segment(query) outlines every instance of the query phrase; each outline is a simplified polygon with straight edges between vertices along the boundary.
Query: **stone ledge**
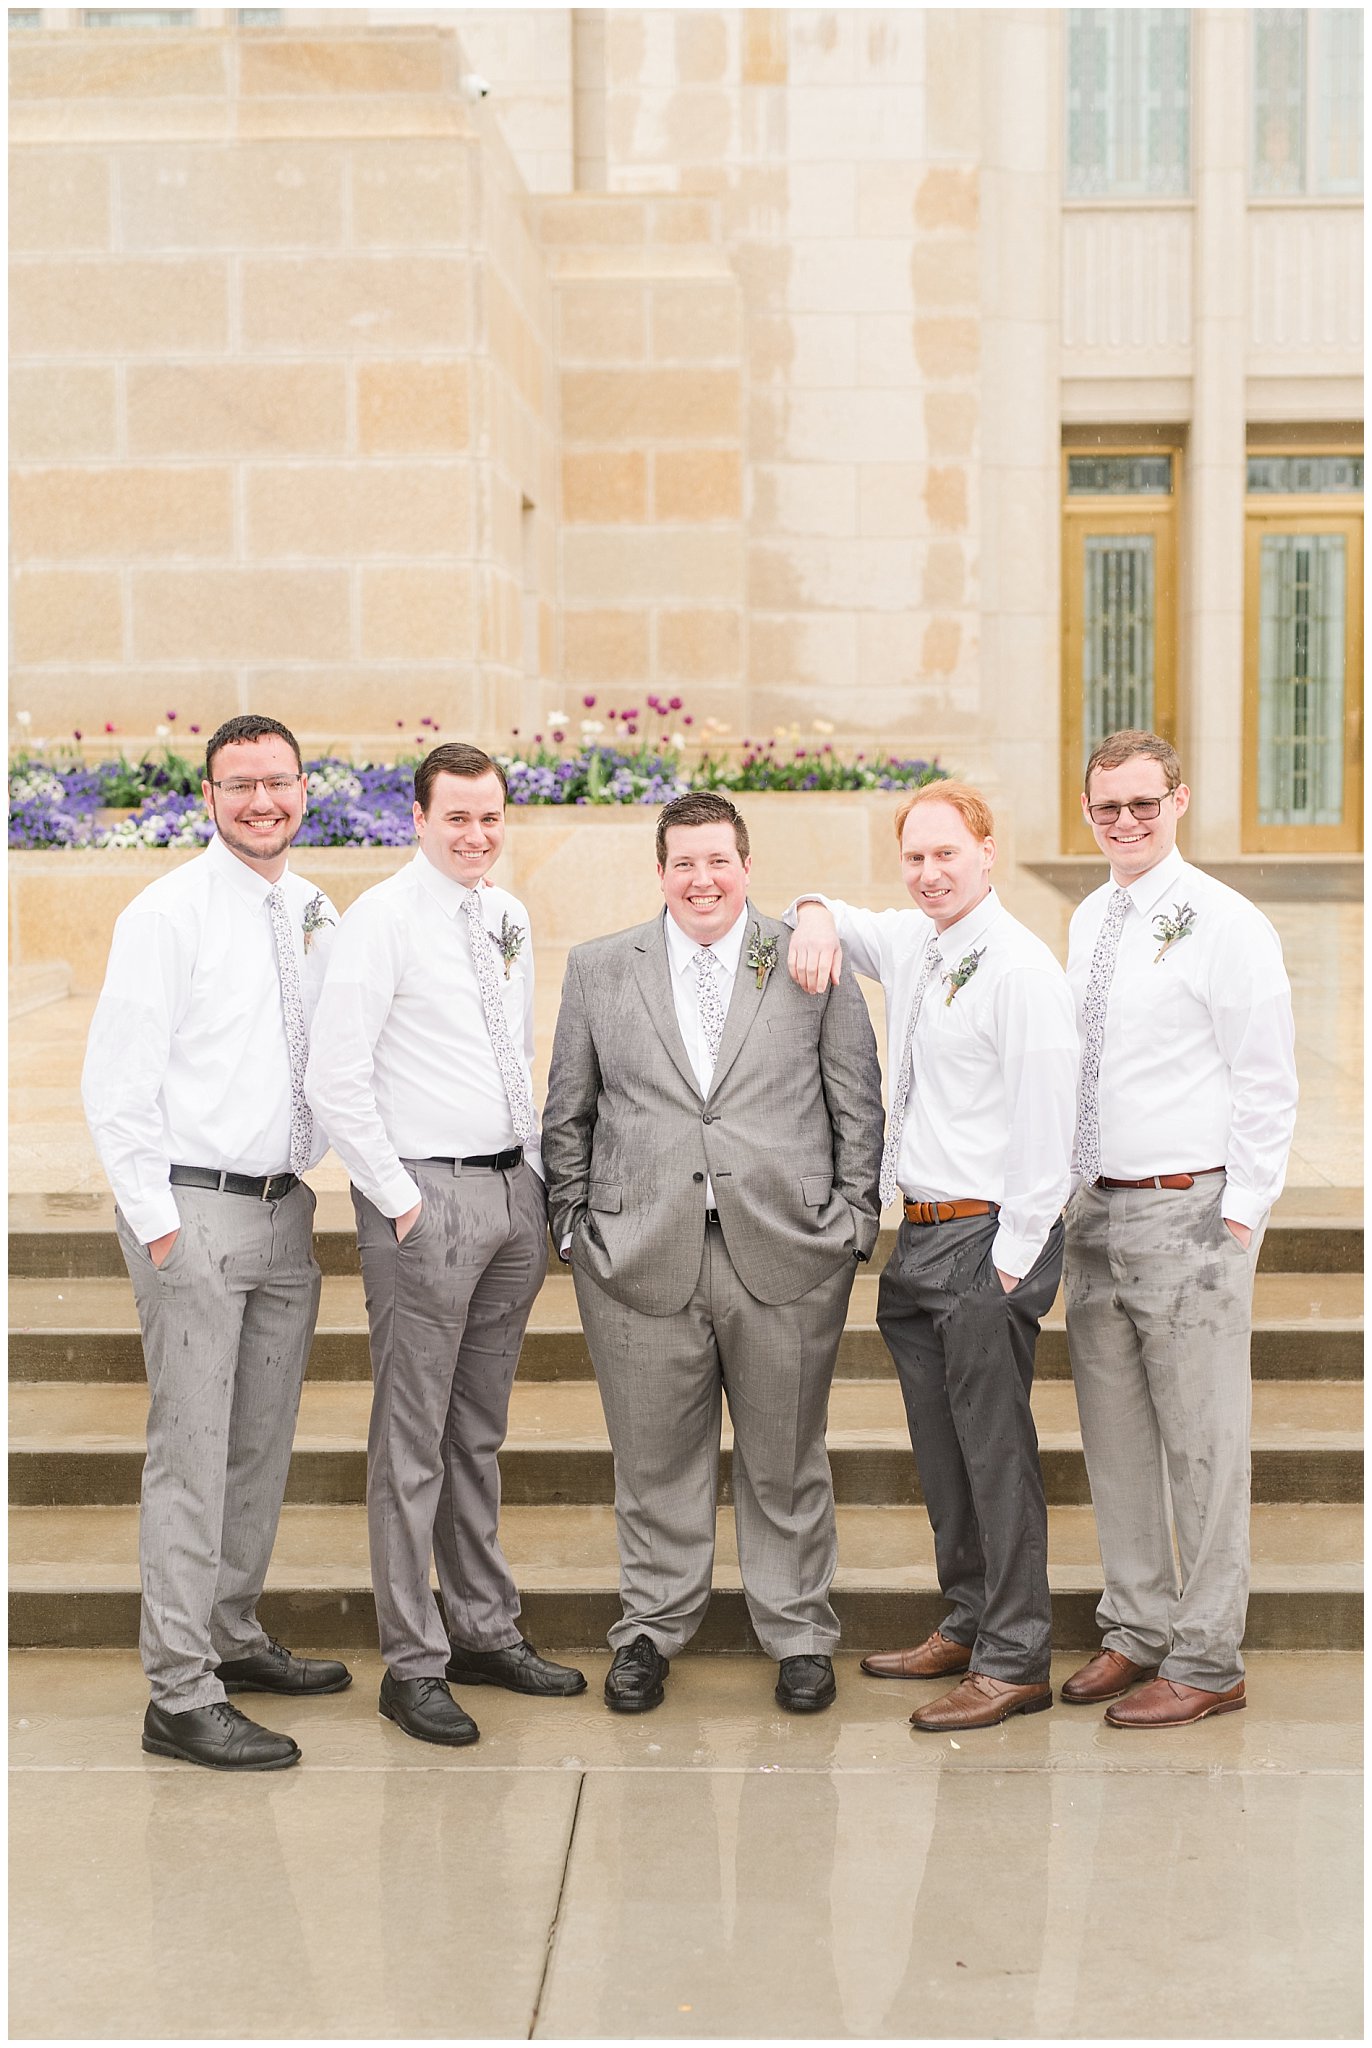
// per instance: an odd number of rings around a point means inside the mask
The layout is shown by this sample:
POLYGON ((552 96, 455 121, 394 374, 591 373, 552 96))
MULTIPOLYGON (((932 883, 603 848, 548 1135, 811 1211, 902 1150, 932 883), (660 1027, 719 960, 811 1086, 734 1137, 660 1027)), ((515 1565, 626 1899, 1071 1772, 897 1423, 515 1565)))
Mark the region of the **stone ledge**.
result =
MULTIPOLYGON (((661 904, 653 848, 657 806, 511 806, 504 853, 494 878, 525 902, 535 935, 553 933, 560 948, 651 918, 661 904)), ((900 791, 748 792, 738 797, 753 843, 755 899, 763 910, 781 911, 799 887, 819 887, 879 908, 906 902, 897 871, 891 826, 900 791)), ((114 919, 149 882, 196 856, 192 849, 44 849, 10 854, 11 961, 17 966, 61 956, 71 964, 73 991, 94 992, 101 984, 114 919)), ((406 848, 297 848, 292 864, 346 910, 361 892, 395 872, 414 852, 406 848)), ((1002 875, 1012 874, 1009 828, 997 834, 1002 875)))

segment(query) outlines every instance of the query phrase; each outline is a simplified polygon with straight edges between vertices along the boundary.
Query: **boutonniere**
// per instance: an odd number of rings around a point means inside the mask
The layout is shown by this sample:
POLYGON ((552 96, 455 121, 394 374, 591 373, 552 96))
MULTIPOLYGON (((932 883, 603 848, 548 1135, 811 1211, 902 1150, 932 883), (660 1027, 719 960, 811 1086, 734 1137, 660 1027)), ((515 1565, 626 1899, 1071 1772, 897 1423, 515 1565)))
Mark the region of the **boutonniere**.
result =
POLYGON ((326 914, 326 900, 322 892, 317 892, 305 907, 302 925, 305 952, 309 952, 313 940, 321 930, 335 924, 335 918, 326 914))
POLYGON ((754 924, 746 957, 746 964, 756 972, 756 988, 762 990, 768 973, 775 967, 778 955, 778 940, 774 937, 763 940, 759 924, 754 924))
POLYGON ((982 947, 973 950, 963 957, 956 970, 942 976, 950 991, 945 1000, 945 1006, 951 1006, 955 996, 972 978, 986 949, 982 947))
POLYGON ((1161 942, 1158 952, 1154 955, 1154 965, 1162 959, 1171 946, 1188 936, 1195 927, 1197 912, 1188 904, 1174 904, 1171 917, 1164 913, 1157 914, 1153 919, 1154 934, 1161 942))
POLYGON ((504 964, 505 979, 510 980, 512 966, 519 956, 526 937, 526 929, 512 922, 506 912, 502 917, 501 929, 498 937, 492 937, 504 964))

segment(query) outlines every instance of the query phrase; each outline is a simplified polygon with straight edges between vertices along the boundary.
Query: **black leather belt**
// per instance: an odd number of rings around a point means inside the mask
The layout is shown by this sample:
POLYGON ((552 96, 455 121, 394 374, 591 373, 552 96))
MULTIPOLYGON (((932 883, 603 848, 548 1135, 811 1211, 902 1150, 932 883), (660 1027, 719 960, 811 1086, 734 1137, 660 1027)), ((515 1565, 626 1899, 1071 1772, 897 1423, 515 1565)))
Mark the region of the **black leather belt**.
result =
POLYGON ((719 1224, 719 1210, 715 1207, 708 1207, 705 1212, 705 1219, 708 1224, 712 1223, 719 1224))
POLYGON ((523 1146, 517 1146, 495 1154, 466 1156, 460 1159, 448 1157, 434 1157, 417 1161, 416 1164, 455 1167, 459 1166, 482 1168, 498 1171, 511 1169, 521 1163, 523 1156, 523 1146))
POLYGON ((169 1178, 172 1184, 196 1187, 269 1201, 279 1200, 300 1184, 299 1178, 293 1171, 260 1177, 230 1172, 173 1164, 170 1169, 169 1178))

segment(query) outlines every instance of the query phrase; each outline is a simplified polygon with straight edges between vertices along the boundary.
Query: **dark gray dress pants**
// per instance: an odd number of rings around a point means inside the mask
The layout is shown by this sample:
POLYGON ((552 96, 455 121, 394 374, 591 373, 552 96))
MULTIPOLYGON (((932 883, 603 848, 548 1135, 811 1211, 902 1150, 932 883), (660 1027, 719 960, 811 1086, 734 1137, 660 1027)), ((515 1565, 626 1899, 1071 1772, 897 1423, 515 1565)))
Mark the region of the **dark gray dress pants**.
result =
POLYGON ((877 1319, 900 1379, 918 1471, 933 1530, 940 1586, 951 1607, 939 1630, 947 1639, 972 1647, 972 1669, 1011 1683, 1041 1683, 1048 1680, 1051 1635, 1046 1506, 1030 1397, 1039 1325, 1057 1293, 1063 1257, 1063 1225, 1056 1223, 1034 1267, 1009 1294, 1004 1293, 990 1257, 999 1221, 990 1215, 925 1226, 902 1224, 894 1252, 880 1280, 877 1319))

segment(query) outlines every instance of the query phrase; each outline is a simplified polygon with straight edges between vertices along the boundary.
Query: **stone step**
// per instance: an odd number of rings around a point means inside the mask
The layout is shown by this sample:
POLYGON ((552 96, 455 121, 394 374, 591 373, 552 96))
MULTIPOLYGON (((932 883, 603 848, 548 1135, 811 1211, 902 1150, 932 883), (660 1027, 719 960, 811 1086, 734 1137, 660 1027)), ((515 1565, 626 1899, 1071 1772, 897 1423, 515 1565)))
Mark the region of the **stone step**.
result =
MULTIPOLYGON (((10 1641, 17 1646, 132 1647, 138 1632, 137 1510, 125 1506, 10 1510, 10 1641)), ((1353 1506, 1257 1505, 1252 1514, 1253 1573, 1246 1644, 1250 1649, 1362 1648, 1362 1514, 1353 1506)), ((533 1640, 571 1649, 600 1647, 619 1609, 613 1510, 605 1506, 514 1508, 502 1514, 502 1541, 521 1588, 524 1626, 533 1640)), ((260 1612, 264 1625, 284 1640, 325 1649, 374 1648, 376 1639, 364 1510, 359 1507, 285 1507, 260 1612)), ((849 1651, 919 1640, 942 1619, 928 1520, 921 1508, 844 1505, 838 1510, 839 1564, 833 1596, 849 1651)), ((1062 1506, 1049 1510, 1049 1552, 1055 1646, 1086 1649, 1099 1641, 1093 1617, 1102 1585, 1093 1518, 1088 1507, 1062 1506)), ((702 1649, 738 1650, 753 1647, 739 1580, 732 1513, 718 1515, 714 1598, 697 1643, 702 1649)))
MULTIPOLYGON (((132 1294, 126 1274, 118 1278, 14 1280, 10 1289, 10 1379, 19 1382, 76 1381, 94 1383, 144 1380, 144 1366, 132 1294)), ((1359 1275, 1262 1272, 1255 1289, 1252 1367, 1255 1380, 1355 1379, 1361 1376, 1363 1351, 1362 1282, 1359 1275)), ((535 1304, 521 1356, 519 1374, 521 1382, 588 1379, 592 1372, 570 1276, 561 1270, 549 1275, 535 1304)), ((323 1282, 320 1313, 309 1366, 310 1381, 367 1380, 371 1374, 361 1277, 331 1276, 323 1282)), ((890 1377, 895 1369, 875 1324, 877 1277, 865 1272, 856 1279, 836 1370, 840 1379, 890 1377)), ((1045 1321, 1035 1367, 1040 1380, 1063 1379, 1070 1373, 1061 1295, 1045 1321)))
MULTIPOLYGON (((68 1383, 11 1387, 9 1454, 10 1499, 17 1506, 110 1506, 137 1501, 144 1453, 145 1389, 140 1385, 68 1383)), ((1349 1382, 1266 1382, 1253 1389, 1253 1498, 1260 1502, 1353 1502, 1362 1498, 1361 1388, 1349 1382)), ((512 1506, 599 1505, 613 1501, 613 1463, 597 1388, 585 1382, 516 1384, 501 1465, 503 1499, 512 1506)), ((906 1505, 921 1498, 898 1386, 893 1379, 836 1383, 829 1411, 828 1445, 836 1499, 847 1504, 906 1505)), ((364 1501, 370 1386, 357 1382, 325 1382, 304 1388, 286 1495, 291 1504, 352 1504, 364 1501)), ((1036 1385, 1032 1399, 1048 1500, 1055 1505, 1086 1503, 1090 1497, 1071 1382, 1036 1385)), ((730 1500, 730 1432, 726 1415, 720 1499, 730 1500)))
MULTIPOLYGON (((17 1278, 122 1276, 126 1271, 113 1227, 111 1198, 104 1191, 11 1195, 9 1207, 11 1276, 17 1278)), ((1363 1263, 1363 1189, 1293 1188, 1277 1203, 1260 1256, 1261 1272, 1360 1273, 1363 1263)), ((316 1257, 326 1275, 357 1274, 358 1267, 351 1200, 345 1192, 327 1188, 319 1193, 315 1241, 316 1257)), ((882 1232, 872 1265, 879 1267, 890 1255, 900 1214, 893 1206, 884 1212, 882 1232)))

